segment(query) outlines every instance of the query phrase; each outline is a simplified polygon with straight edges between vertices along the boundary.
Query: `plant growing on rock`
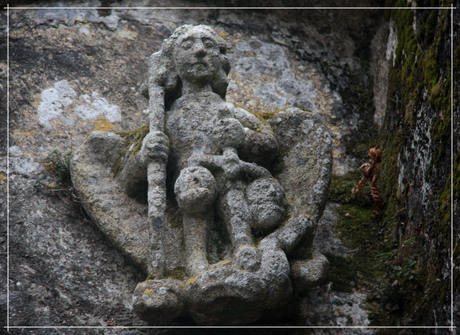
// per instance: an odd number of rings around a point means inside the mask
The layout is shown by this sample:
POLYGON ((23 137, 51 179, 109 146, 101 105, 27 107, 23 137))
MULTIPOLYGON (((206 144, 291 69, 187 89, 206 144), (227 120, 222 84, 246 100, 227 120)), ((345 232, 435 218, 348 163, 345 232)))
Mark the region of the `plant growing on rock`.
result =
POLYGON ((44 182, 40 179, 37 180, 35 187, 38 188, 44 185, 51 194, 56 195, 66 204, 76 212, 79 217, 87 218, 81 205, 80 199, 75 189, 71 180, 70 169, 70 163, 73 153, 70 151, 64 153, 56 149, 44 159, 42 163, 49 174, 55 176, 57 179, 57 183, 53 182, 44 182))
POLYGON ((46 169, 53 174, 57 176, 59 185, 67 184, 71 184, 70 171, 70 167, 69 169, 72 153, 71 151, 63 153, 56 149, 50 154, 46 157, 43 163, 46 169))
POLYGON ((379 163, 383 162, 382 161, 382 153, 377 146, 376 147, 370 148, 368 154, 370 158, 368 163, 363 164, 360 168, 363 176, 359 182, 353 188, 351 192, 354 198, 358 197, 361 193, 367 182, 371 182, 371 195, 373 202, 374 200, 375 207, 372 213, 372 216, 377 216, 381 214, 385 203, 381 199, 381 191, 377 184, 378 184, 378 178, 377 174, 380 168, 379 163))

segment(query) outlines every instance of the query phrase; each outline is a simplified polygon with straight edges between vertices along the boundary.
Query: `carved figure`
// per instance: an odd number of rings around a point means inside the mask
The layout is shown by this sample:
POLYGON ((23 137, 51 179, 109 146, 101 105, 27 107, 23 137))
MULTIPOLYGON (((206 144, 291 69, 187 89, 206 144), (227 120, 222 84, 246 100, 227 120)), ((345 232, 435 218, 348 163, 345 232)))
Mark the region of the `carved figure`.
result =
MULTIPOLYGON (((166 130, 171 143, 171 164, 176 175, 180 170, 180 175, 175 187, 178 203, 185 216, 183 221, 188 275, 193 277, 208 268, 206 249, 206 229, 214 219, 212 206, 218 197, 218 211, 222 216, 231 240, 235 257, 243 269, 256 269, 259 263, 251 232, 253 224, 252 214, 245 199, 245 190, 248 180, 271 177, 265 168, 239 160, 238 149, 243 149, 247 160, 268 162, 276 155, 277 141, 267 127, 253 115, 241 109, 237 112, 234 106, 224 101, 229 65, 224 42, 213 30, 205 26, 183 26, 174 32, 160 52, 152 57, 151 66, 153 70, 149 79, 149 91, 159 92, 165 89, 165 95, 178 97, 171 106, 166 116, 166 130), (217 185, 212 174, 198 167, 199 165, 216 171, 217 185), (255 131, 250 128, 258 128, 260 132, 255 131)), ((150 164, 156 160, 163 162, 168 155, 167 138, 159 131, 154 129, 146 136, 141 152, 144 162, 150 164)), ((270 225, 274 228, 281 221, 284 208, 278 206, 279 214, 270 217, 270 222, 259 221, 259 226, 270 225)), ((256 200, 260 202, 272 201, 261 192, 256 200)), ((274 188, 283 193, 281 186, 277 184, 274 188)), ((149 201, 149 206, 155 206, 154 200, 149 201)), ((157 121, 151 118, 151 125, 157 121)), ((155 168, 153 174, 158 173, 155 168)))
POLYGON ((306 112, 294 108, 278 113, 269 126, 254 115, 225 101, 229 65, 224 40, 209 27, 187 25, 178 28, 149 59, 149 78, 143 86, 144 93, 149 99, 150 131, 144 139, 141 150, 134 154, 125 154, 121 173, 116 178, 94 168, 95 164, 113 166, 114 162, 104 150, 110 150, 110 157, 122 154, 122 140, 116 135, 94 131, 75 155, 71 166, 72 176, 87 211, 111 240, 150 275, 151 279, 139 284, 134 292, 133 305, 135 311, 142 319, 155 323, 161 323, 188 313, 198 324, 244 324, 257 320, 267 310, 284 304, 290 299, 293 289, 299 290, 317 285, 324 276, 327 265, 326 258, 311 248, 317 222, 324 208, 331 169, 331 144, 330 135, 320 121, 306 112), (143 207, 128 197, 138 185, 148 183, 148 222, 139 215, 143 207), (285 167, 276 180, 267 169, 281 149, 285 153, 281 160, 285 167), (167 274, 181 266, 185 267, 187 279, 172 279, 167 274), (121 203, 132 216, 120 215, 115 206, 121 203), (169 214, 176 205, 181 210, 181 220, 169 214), (95 181, 107 186, 97 193, 91 189, 95 181), (290 198, 290 207, 287 213, 286 197, 290 198), (305 189, 306 195, 298 194, 305 189))

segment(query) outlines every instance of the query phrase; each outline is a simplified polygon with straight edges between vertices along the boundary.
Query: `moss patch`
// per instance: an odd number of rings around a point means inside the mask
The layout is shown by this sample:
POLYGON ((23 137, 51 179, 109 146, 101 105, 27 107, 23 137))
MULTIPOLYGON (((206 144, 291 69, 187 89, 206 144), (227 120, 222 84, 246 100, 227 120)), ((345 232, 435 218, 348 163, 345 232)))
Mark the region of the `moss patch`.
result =
POLYGON ((164 277, 167 278, 181 280, 181 281, 185 280, 186 276, 186 268, 184 267, 177 267, 171 270, 167 269, 166 269, 164 273, 164 277))
POLYGON ((351 204, 341 206, 338 210, 339 218, 335 228, 335 232, 342 242, 342 245, 350 249, 346 257, 329 254, 325 254, 330 263, 330 268, 328 276, 328 280, 332 281, 332 289, 337 291, 350 292, 355 289, 370 289, 374 286, 377 279, 383 276, 383 271, 378 267, 376 255, 382 252, 379 242, 383 237, 380 230, 379 221, 371 216, 373 208, 372 202, 369 206, 362 206, 351 204))
POLYGON ((72 185, 70 173, 70 162, 72 155, 71 151, 63 153, 56 149, 51 153, 44 159, 43 164, 47 170, 58 178, 58 184, 67 186, 72 185))
MULTIPOLYGON (((438 205, 439 205, 441 216, 442 221, 447 224, 451 222, 451 185, 454 193, 454 198, 458 199, 460 192, 460 154, 457 154, 454 159, 453 166, 453 175, 449 175, 449 177, 446 183, 445 188, 439 191, 438 205)), ((447 233, 450 234, 450 232, 447 233)))
POLYGON ((264 121, 272 119, 279 113, 287 110, 291 108, 297 108, 301 110, 310 113, 308 114, 312 114, 314 113, 310 110, 305 108, 293 107, 288 107, 281 109, 270 112, 266 112, 256 113, 256 115, 259 119, 263 119, 264 121))
MULTIPOLYGON (((386 204, 385 214, 379 219, 383 236, 382 253, 378 255, 378 265, 386 275, 376 288, 372 301, 376 305, 370 317, 372 325, 415 325, 432 324, 433 309, 440 311, 440 306, 450 304, 450 278, 444 275, 449 263, 450 227, 450 179, 454 186, 454 193, 459 191, 458 153, 454 163, 455 174, 450 177, 450 129, 451 125, 450 86, 450 10, 417 10, 417 32, 414 28, 414 10, 394 10, 387 13, 396 23, 398 39, 395 64, 389 73, 389 104, 384 126, 378 145, 383 151, 383 161, 380 172, 382 196, 386 204), (427 110, 426 97, 428 97, 428 113, 433 115, 430 131, 432 156, 431 167, 425 179, 434 189, 427 213, 419 219, 412 219, 410 212, 422 210, 422 204, 414 203, 413 184, 421 180, 411 180, 406 183, 403 191, 398 188, 398 156, 406 152, 415 155, 411 148, 414 132, 423 120, 417 113, 421 110, 427 110)), ((407 7, 407 2, 403 0, 386 1, 388 6, 407 7)), ((438 2, 421 1, 418 6, 439 6, 438 2)), ((379 334, 393 334, 393 330, 379 330, 379 334)), ((455 52, 460 55, 459 42, 455 43, 455 52)), ((454 96, 458 95, 458 87, 454 82, 454 96)), ((443 1, 442 5, 449 5, 451 1, 443 1)), ((458 65, 454 65, 454 71, 458 71, 458 65)), ((458 274, 453 280, 459 280, 458 274)))
POLYGON ((370 189, 369 184, 365 186, 362 193, 363 194, 356 198, 351 197, 351 190, 358 182, 361 178, 362 174, 358 171, 354 172, 350 172, 345 175, 332 175, 328 198, 329 202, 334 202, 344 204, 354 204, 360 206, 372 206, 372 200, 370 197, 370 189))
POLYGON ((134 145, 132 150, 128 157, 130 157, 136 153, 141 149, 144 137, 148 134, 149 130, 149 122, 147 124, 141 127, 137 128, 133 130, 115 132, 115 134, 121 136, 125 144, 125 148, 117 159, 113 167, 113 173, 114 177, 118 175, 121 170, 122 166, 122 161, 131 146, 134 145))

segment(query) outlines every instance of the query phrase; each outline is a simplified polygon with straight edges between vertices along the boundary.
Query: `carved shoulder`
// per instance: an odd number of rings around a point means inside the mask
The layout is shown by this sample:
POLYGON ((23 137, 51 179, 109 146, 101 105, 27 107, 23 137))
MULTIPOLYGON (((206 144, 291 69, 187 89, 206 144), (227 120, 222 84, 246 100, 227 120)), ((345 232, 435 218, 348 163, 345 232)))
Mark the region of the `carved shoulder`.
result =
POLYGON ((265 166, 267 166, 276 156, 278 148, 278 142, 270 126, 264 123, 253 114, 241 108, 235 108, 234 112, 235 118, 239 120, 245 128, 246 132, 246 136, 244 146, 239 152, 243 160, 256 163, 265 166))

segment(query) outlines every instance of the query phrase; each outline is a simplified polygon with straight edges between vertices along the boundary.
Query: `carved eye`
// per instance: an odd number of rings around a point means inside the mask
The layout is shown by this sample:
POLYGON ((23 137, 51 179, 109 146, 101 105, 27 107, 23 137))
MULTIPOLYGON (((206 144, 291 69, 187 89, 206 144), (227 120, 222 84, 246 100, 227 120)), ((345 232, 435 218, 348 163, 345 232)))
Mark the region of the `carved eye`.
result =
POLYGON ((192 39, 188 39, 184 41, 183 41, 181 45, 182 48, 187 49, 191 48, 193 44, 193 40, 192 39))
POLYGON ((203 43, 206 48, 212 48, 214 45, 214 41, 210 39, 205 39, 204 38, 203 43))

